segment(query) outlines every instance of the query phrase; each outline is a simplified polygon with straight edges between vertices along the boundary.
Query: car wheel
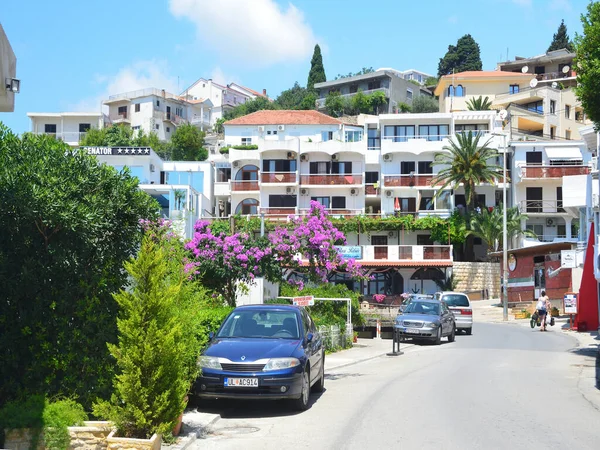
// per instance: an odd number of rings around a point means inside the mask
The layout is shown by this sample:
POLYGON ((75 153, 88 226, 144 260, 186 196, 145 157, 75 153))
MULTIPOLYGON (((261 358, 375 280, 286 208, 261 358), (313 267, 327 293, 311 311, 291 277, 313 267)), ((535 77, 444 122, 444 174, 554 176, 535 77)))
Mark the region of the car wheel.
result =
POLYGON ((309 370, 305 369, 302 374, 302 388, 301 393, 299 398, 294 400, 294 406, 296 410, 303 411, 307 409, 309 404, 310 386, 310 381, 309 370))
POLYGON ((448 337, 448 342, 454 342, 455 340, 455 327, 453 326, 451 333, 448 337))
POLYGON ((465 331, 467 335, 472 335, 472 328, 466 328, 465 331))
POLYGON ((439 345, 441 344, 442 334, 441 325, 440 325, 437 330, 437 334, 434 343, 435 341, 435 345, 439 345))
POLYGON ((325 377, 324 371, 324 367, 325 357, 323 357, 321 367, 319 380, 314 384, 312 388, 313 392, 317 392, 318 393, 323 392, 324 388, 324 375, 325 377))

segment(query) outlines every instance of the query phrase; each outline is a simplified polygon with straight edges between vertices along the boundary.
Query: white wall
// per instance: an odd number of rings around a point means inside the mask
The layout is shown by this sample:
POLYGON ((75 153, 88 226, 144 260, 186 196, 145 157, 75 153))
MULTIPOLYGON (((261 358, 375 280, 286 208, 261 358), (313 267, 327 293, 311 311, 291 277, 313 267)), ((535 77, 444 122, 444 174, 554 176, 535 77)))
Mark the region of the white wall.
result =
POLYGON ((300 138, 301 142, 307 142, 311 139, 314 143, 322 141, 322 132, 333 132, 333 140, 344 140, 339 125, 284 125, 284 131, 278 130, 278 125, 265 125, 265 132, 259 132, 258 125, 225 125, 225 136, 224 140, 227 145, 241 145, 243 138, 252 138, 252 144, 257 144, 259 139, 285 140, 289 139, 300 138), (267 131, 277 131, 276 135, 269 135, 267 131))
POLYGON ((16 57, 12 49, 9 41, 5 33, 1 24, 0 25, 0 81, 2 84, 0 91, 0 112, 10 112, 14 111, 15 94, 6 90, 4 87, 5 78, 17 78, 16 67, 16 57))

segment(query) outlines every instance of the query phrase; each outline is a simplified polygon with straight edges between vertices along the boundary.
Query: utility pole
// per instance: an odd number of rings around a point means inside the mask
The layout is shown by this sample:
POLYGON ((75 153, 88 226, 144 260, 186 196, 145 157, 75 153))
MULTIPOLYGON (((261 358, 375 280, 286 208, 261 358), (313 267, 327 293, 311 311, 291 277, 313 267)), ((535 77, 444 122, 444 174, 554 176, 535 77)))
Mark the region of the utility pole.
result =
POLYGON ((503 320, 508 322, 508 294, 507 290, 508 278, 507 251, 508 242, 507 235, 507 159, 506 152, 507 154, 506 137, 504 133, 503 138, 503 267, 502 271, 503 275, 503 284, 502 288, 503 292, 503 320))

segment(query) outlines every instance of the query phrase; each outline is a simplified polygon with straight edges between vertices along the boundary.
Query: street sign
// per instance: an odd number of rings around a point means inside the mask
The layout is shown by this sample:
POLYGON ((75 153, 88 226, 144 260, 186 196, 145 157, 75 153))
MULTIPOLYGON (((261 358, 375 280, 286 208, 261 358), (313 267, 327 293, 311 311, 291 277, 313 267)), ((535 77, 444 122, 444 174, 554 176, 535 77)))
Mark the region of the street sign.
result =
POLYGON ((564 310, 565 314, 577 314, 577 294, 568 293, 564 295, 563 303, 564 301, 564 310))
POLYGON ((313 306, 314 304, 314 296, 304 296, 300 297, 295 297, 292 299, 293 303, 293 305, 298 306, 304 306, 302 307, 309 306, 313 306))
POLYGON ((576 268, 577 266, 577 254, 576 250, 562 250, 561 253, 561 267, 564 268, 576 268))

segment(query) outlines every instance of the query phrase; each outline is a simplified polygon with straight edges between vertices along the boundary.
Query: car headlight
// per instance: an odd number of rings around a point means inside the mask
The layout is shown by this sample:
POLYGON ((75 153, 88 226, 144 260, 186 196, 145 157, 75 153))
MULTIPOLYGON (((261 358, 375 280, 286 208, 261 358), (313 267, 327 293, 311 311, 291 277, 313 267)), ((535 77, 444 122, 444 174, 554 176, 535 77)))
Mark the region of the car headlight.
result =
POLYGON ((436 328, 440 326, 440 324, 436 322, 432 322, 425 325, 425 326, 433 328, 436 328))
POLYGON ((300 365, 300 361, 296 358, 271 358, 264 367, 262 371, 268 371, 286 369, 298 366, 300 365))
POLYGON ((200 356, 198 361, 198 365, 202 368, 214 369, 218 370, 222 370, 222 367, 217 357, 207 356, 200 356))

